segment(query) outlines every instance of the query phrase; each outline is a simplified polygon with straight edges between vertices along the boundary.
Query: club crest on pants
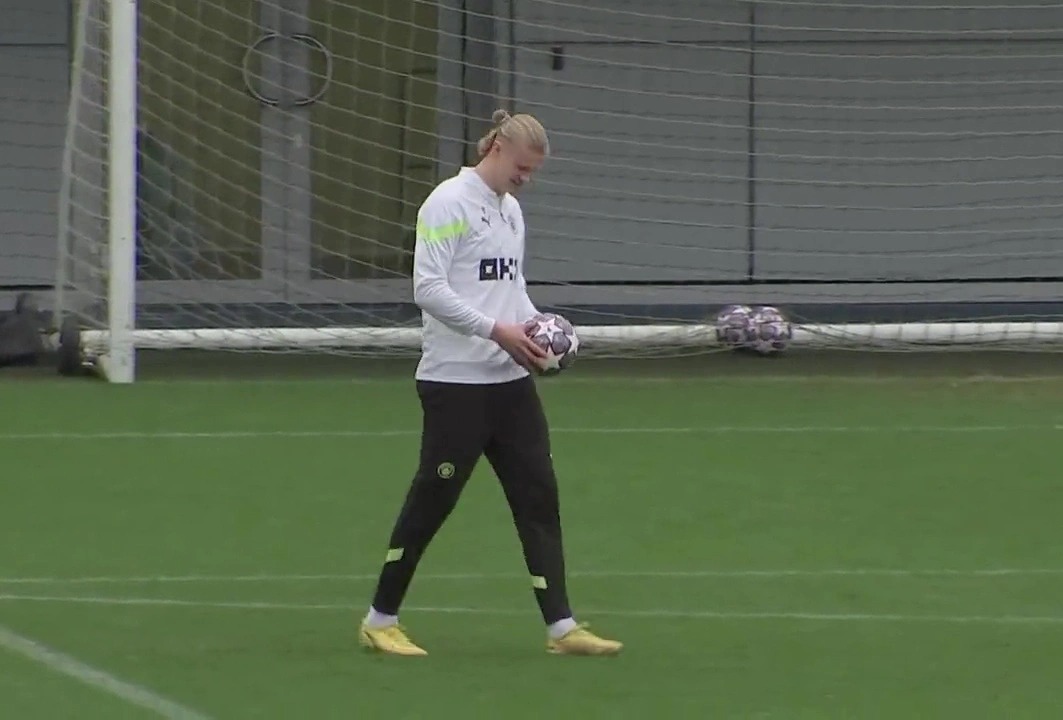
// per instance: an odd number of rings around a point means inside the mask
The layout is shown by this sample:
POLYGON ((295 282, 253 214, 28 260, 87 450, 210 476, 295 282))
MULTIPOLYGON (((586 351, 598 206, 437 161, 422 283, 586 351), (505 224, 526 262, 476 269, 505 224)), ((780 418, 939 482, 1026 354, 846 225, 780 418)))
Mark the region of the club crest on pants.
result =
POLYGON ((455 470, 454 464, 449 462, 444 462, 437 466, 437 475, 443 479, 448 479, 454 476, 455 470))

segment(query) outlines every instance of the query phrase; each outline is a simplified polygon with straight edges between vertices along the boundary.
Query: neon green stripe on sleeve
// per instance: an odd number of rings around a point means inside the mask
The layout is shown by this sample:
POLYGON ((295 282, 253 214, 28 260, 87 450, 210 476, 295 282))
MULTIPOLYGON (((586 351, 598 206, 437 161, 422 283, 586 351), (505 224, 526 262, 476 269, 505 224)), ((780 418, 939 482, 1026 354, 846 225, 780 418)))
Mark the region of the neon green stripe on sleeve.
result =
POLYGON ((464 220, 460 220, 446 224, 430 226, 425 223, 418 223, 416 230, 417 234, 417 238, 425 242, 432 243, 442 242, 459 237, 468 231, 470 227, 468 222, 464 220))

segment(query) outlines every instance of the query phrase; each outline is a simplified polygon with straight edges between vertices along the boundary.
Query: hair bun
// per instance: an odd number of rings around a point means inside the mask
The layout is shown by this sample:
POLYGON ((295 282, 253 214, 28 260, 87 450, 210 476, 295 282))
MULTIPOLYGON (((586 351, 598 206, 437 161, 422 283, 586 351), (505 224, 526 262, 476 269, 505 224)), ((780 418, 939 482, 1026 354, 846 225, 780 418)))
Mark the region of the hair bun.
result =
POLYGON ((498 109, 493 112, 491 120, 496 127, 501 125, 512 116, 504 109, 498 109))

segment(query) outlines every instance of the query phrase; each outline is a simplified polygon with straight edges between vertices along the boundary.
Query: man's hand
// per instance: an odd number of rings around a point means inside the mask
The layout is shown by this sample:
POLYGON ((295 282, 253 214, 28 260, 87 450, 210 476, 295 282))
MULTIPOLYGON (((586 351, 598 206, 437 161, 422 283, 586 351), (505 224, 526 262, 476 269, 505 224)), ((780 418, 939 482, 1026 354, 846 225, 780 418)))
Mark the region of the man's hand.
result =
POLYGON ((527 336, 523 324, 508 324, 496 323, 491 333, 490 338, 505 350, 520 365, 532 372, 540 372, 543 367, 543 360, 546 356, 545 350, 536 344, 527 336))

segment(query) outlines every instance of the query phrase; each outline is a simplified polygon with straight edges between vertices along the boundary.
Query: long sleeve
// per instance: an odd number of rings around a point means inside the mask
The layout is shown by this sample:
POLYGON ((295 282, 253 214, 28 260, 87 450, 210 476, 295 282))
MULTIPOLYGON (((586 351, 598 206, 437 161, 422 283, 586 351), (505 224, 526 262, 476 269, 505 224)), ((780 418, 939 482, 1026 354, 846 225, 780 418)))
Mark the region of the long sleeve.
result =
POLYGON ((519 235, 521 242, 521 259, 519 269, 519 285, 522 296, 520 300, 520 317, 523 322, 540 313, 531 300, 527 290, 527 283, 525 271, 527 254, 526 249, 526 228, 522 212, 519 203, 513 202, 516 206, 516 217, 519 230, 519 235))
POLYGON ((530 298, 527 291, 527 282, 524 276, 522 267, 520 278, 520 284, 522 292, 521 309, 521 316, 522 320, 527 320, 540 313, 530 298))
POLYGON ((429 205, 423 206, 418 216, 414 257, 413 280, 415 302, 422 310, 461 335, 489 338, 494 327, 494 321, 462 300, 451 287, 448 276, 457 243, 468 234, 470 228, 458 209, 441 202, 439 207, 429 205))

